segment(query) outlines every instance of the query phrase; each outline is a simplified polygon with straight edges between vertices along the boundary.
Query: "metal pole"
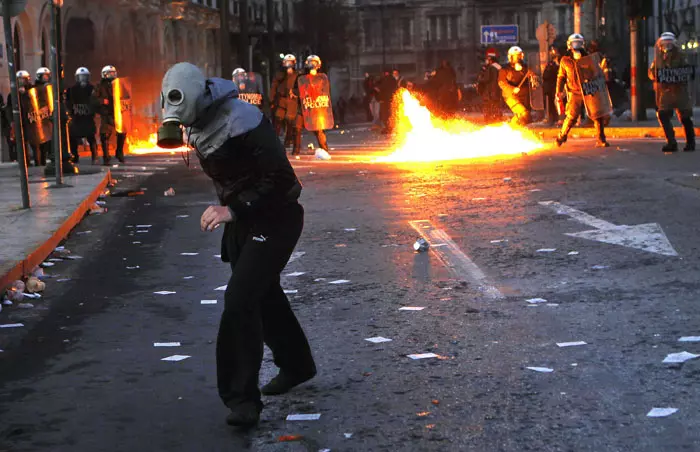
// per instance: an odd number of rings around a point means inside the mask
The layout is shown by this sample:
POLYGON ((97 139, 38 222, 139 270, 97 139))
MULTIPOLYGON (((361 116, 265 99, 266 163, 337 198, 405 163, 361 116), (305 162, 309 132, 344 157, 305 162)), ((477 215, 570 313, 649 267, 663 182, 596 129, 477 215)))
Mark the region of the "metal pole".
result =
POLYGON ((630 31, 630 88, 631 110, 631 119, 636 122, 639 118, 639 101, 637 89, 637 19, 630 19, 629 25, 630 31))
POLYGON ((574 14, 573 12, 574 20, 574 33, 576 33, 580 34, 581 32, 581 18, 582 14, 581 5, 582 0, 575 0, 574 3, 574 14))
POLYGON ((51 62, 53 94, 53 135, 52 142, 54 166, 56 174, 56 185, 59 186, 63 185, 63 179, 61 145, 60 106, 60 87, 58 81, 60 74, 60 69, 58 65, 58 61, 56 44, 57 40, 57 24, 56 7, 53 3, 53 1, 49 1, 49 6, 51 13, 51 62))
POLYGON ((228 79, 231 75, 230 65, 231 55, 229 20, 229 0, 219 0, 220 22, 220 26, 221 34, 220 38, 221 42, 221 64, 222 78, 228 79))
POLYGON ((248 47, 248 68, 247 70, 252 72, 253 70, 253 45, 251 42, 248 47))
MULTIPOLYGON (((58 83, 61 102, 63 101, 65 69, 63 61, 63 50, 62 23, 62 4, 56 8, 57 40, 56 47, 58 67, 59 69, 58 83)), ((61 116, 60 120, 61 130, 61 153, 63 161, 71 165, 70 160, 68 137, 68 131, 67 118, 63 110, 65 104, 61 103, 61 116)))
POLYGON ((26 157, 27 153, 25 146, 23 125, 21 121, 19 95, 17 87, 12 28, 10 13, 10 1, 3 1, 3 23, 5 36, 6 50, 10 80, 12 108, 16 134, 16 142, 18 153, 18 164, 21 176, 20 183, 21 187, 22 205, 25 209, 31 208, 27 170, 27 161, 26 157))
POLYGON ((384 0, 381 0, 380 13, 381 20, 380 22, 382 41, 382 72, 386 71, 386 47, 385 43, 386 39, 386 31, 384 25, 384 0))
MULTIPOLYGON (((276 60, 276 39, 275 32, 276 16, 275 5, 274 0, 266 0, 267 18, 267 28, 269 44, 268 63, 269 61, 268 72, 268 81, 269 79, 269 74, 273 69, 273 65, 276 60)), ((249 70, 253 70, 250 67, 249 70)))
MULTIPOLYGON (((249 61, 248 53, 250 48, 249 27, 249 19, 248 12, 249 0, 240 0, 239 22, 238 63, 242 65, 249 61)), ((252 66, 251 68, 247 68, 247 70, 252 71, 252 66)), ((230 72, 227 76, 231 76, 230 72)))

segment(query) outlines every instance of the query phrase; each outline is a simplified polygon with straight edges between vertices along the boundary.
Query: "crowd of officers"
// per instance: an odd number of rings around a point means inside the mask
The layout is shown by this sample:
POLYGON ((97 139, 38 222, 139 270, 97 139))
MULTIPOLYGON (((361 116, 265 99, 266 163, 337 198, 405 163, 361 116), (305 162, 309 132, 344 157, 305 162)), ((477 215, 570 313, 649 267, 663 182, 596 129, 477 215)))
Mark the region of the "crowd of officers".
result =
MULTIPOLYGON (((550 50, 550 59, 543 72, 541 81, 527 66, 522 49, 516 46, 510 48, 508 52, 508 63, 502 67, 498 62, 498 55, 495 50, 489 49, 477 83, 477 89, 483 100, 483 111, 486 122, 497 122, 502 120, 501 102, 504 101, 513 113, 513 122, 523 126, 533 122, 533 90, 539 89, 541 84, 544 107, 549 125, 553 125, 561 114, 565 116, 555 143, 559 146, 566 142, 571 129, 589 106, 584 100, 584 92, 578 70, 581 58, 594 54, 605 79, 605 96, 611 100, 612 112, 618 116, 624 111, 626 99, 624 91, 616 80, 605 56, 600 54, 597 42, 592 42, 587 47, 583 35, 573 34, 567 38, 567 52, 562 56, 554 46, 550 50)), ((675 35, 667 32, 661 35, 655 46, 655 56, 648 73, 653 82, 656 95, 657 117, 668 142, 661 148, 665 152, 676 152, 678 148, 671 119, 675 110, 686 136, 685 151, 695 151, 695 139, 690 89, 693 78, 687 74, 695 74, 679 49, 675 35), (670 75, 661 80, 657 76, 659 69, 670 75)), ((600 117, 592 118, 597 132, 597 147, 608 147, 604 129, 612 117, 608 114, 600 117)))
MULTIPOLYGON (((113 89, 113 83, 117 78, 117 70, 113 65, 107 65, 102 69, 100 81, 96 87, 90 82, 91 72, 85 67, 78 68, 75 74, 75 84, 63 92, 61 97, 64 107, 61 111, 63 117, 62 122, 68 124, 68 131, 70 151, 70 159, 75 163, 79 162, 79 146, 85 140, 90 148, 93 164, 99 164, 96 136, 96 115, 100 114, 100 126, 99 133, 102 152, 102 164, 110 165, 109 141, 116 132, 116 158, 124 164, 124 150, 127 134, 115 130, 115 111, 113 89)), ((32 82, 30 73, 22 69, 16 73, 20 112, 26 144, 27 165, 42 166, 46 165, 47 156, 51 155, 52 140, 41 142, 28 132, 31 109, 36 107, 30 99, 30 90, 37 88, 41 89, 51 84, 53 74, 48 68, 43 67, 36 70, 36 79, 32 82)), ((14 161, 18 160, 18 153, 16 136, 18 132, 13 120, 11 93, 2 111, 2 126, 10 151, 10 159, 14 161)), ((53 121, 52 115, 47 121, 53 121)))

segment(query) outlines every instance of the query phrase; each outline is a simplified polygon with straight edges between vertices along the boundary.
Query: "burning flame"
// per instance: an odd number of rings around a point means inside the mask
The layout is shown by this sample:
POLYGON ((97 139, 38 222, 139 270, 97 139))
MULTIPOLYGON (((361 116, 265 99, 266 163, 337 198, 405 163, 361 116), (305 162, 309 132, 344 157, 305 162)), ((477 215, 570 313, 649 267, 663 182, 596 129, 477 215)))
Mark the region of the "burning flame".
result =
POLYGON ((428 109, 407 91, 402 89, 400 106, 398 110, 397 123, 400 144, 394 152, 389 155, 377 158, 377 162, 422 162, 449 161, 509 155, 519 155, 543 149, 544 145, 536 135, 528 130, 504 123, 498 125, 480 126, 464 120, 455 119, 443 120, 432 117, 428 109))
POLYGON ((174 149, 165 149, 157 146, 157 134, 155 132, 149 136, 148 140, 143 140, 128 138, 129 142, 129 154, 137 155, 154 154, 168 154, 173 155, 179 152, 185 152, 189 149, 185 146, 174 149))
POLYGON ((112 84, 113 88, 113 92, 114 114, 115 127, 118 133, 124 133, 123 123, 123 119, 121 106, 122 94, 121 84, 119 79, 115 79, 112 84))

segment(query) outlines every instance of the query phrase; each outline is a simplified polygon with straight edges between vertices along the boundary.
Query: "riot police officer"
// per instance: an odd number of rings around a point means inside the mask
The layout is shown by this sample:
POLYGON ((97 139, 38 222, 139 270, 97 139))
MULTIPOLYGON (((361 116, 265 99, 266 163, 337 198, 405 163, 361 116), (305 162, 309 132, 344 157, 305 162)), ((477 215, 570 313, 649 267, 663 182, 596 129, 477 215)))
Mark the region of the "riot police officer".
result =
POLYGON ((116 131, 115 124, 115 111, 113 87, 113 83, 117 76, 117 69, 111 65, 107 65, 102 69, 101 74, 102 78, 96 90, 96 97, 98 98, 100 106, 100 138, 103 154, 103 164, 108 166, 110 162, 109 143, 112 134, 116 132, 116 157, 121 163, 125 162, 123 150, 126 141, 127 133, 116 131))
POLYGON ((671 119, 674 109, 683 127, 686 137, 686 145, 683 151, 690 152, 695 151, 695 134, 693 120, 693 113, 690 93, 692 77, 692 68, 681 53, 674 34, 669 32, 661 34, 655 46, 655 56, 647 74, 654 83, 657 107, 657 117, 667 139, 667 144, 662 147, 662 152, 676 152, 678 147, 671 119))
POLYGON ((93 164, 97 164, 97 145, 95 137, 96 133, 95 116, 94 87, 90 82, 90 71, 84 67, 79 67, 75 73, 76 81, 75 85, 70 88, 66 91, 66 104, 67 110, 70 120, 69 126, 70 142, 70 149, 75 163, 79 162, 78 147, 81 140, 85 138, 89 145, 93 164))
POLYGON ((495 48, 489 48, 486 52, 484 64, 477 80, 477 91, 482 99, 484 120, 488 123, 498 121, 502 119, 501 108, 501 90, 498 84, 499 71, 502 69, 498 61, 498 54, 495 48))
MULTIPOLYGON (((314 85, 313 81, 319 74, 318 72, 322 64, 320 57, 316 55, 309 55, 305 61, 305 65, 306 73, 303 77, 311 78, 310 83, 314 85)), ((313 132, 317 140, 319 147, 328 152, 329 149, 325 132, 322 125, 318 124, 308 124, 305 116, 303 124, 308 130, 313 132)), ((296 128, 294 138, 293 155, 300 154, 302 133, 301 124, 295 123, 296 128)), ((329 104, 326 108, 311 108, 308 120, 313 123, 316 118, 315 113, 322 109, 324 113, 328 111, 332 112, 332 108, 329 104)), ((294 91, 299 103, 298 107, 299 111, 303 111, 302 99, 299 88, 299 77, 297 80, 294 91)), ((324 81, 328 85, 328 80, 324 73, 323 80, 319 80, 322 86, 324 81)), ((330 93, 329 86, 326 86, 326 92, 330 93)), ((326 124, 332 127, 334 124, 326 124)), ((330 95, 328 99, 330 102, 330 95)))
POLYGON ((36 72, 35 86, 39 87, 44 86, 50 83, 52 74, 51 70, 45 67, 40 67, 36 72))
POLYGON ((501 89, 504 100, 513 113, 513 122, 520 125, 526 125, 532 122, 530 95, 530 86, 529 79, 532 75, 524 61, 524 52, 520 47, 514 46, 508 50, 508 63, 499 71, 498 84, 501 89))
POLYGON ((299 108, 298 93, 295 93, 296 82, 299 75, 296 69, 296 65, 297 61, 295 56, 291 54, 287 54, 283 60, 283 70, 274 80, 271 88, 271 92, 274 97, 273 101, 276 103, 275 114, 275 129, 278 136, 284 127, 287 133, 286 143, 288 138, 294 143, 293 155, 300 155, 300 144, 301 136, 297 136, 303 126, 303 119, 299 108), (296 145, 297 141, 299 144, 298 148, 296 145))
MULTIPOLYGON (((562 128, 556 140, 557 145, 560 146, 567 141, 569 132, 578 119, 584 107, 584 95, 580 78, 577 67, 579 60, 588 55, 585 49, 585 41, 582 35, 575 33, 567 38, 567 53, 561 58, 557 81, 556 97, 562 99, 568 95, 566 107, 566 117, 563 122, 562 128)), ((596 147, 609 147, 604 130, 605 117, 600 117, 594 120, 597 136, 596 147)), ((603 88, 607 97, 607 88, 603 77, 603 88)), ((599 68, 602 75, 602 68, 599 68)))

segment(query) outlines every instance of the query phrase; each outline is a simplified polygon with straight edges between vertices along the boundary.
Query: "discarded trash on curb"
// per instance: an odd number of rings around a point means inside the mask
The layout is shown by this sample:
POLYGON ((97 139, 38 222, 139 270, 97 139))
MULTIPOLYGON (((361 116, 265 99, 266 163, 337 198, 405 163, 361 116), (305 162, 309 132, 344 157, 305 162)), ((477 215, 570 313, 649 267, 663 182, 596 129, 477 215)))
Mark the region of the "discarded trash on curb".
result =
POLYGON ((689 360, 694 359, 700 357, 700 355, 693 354, 685 351, 684 352, 668 354, 662 362, 665 363, 683 363, 689 360))
POLYGON ((647 413, 647 417, 665 417, 673 414, 679 411, 680 410, 676 408, 672 408, 668 407, 669 408, 653 408, 647 413))
POLYGON ((393 340, 383 337, 380 336, 376 337, 367 338, 364 340, 375 344, 390 342, 393 340))
POLYGON ((96 204, 94 204, 90 207, 89 214, 94 215, 102 214, 107 212, 107 208, 105 207, 100 206, 96 204))
POLYGON ((417 239, 413 246, 413 247, 416 252, 423 252, 427 251, 430 247, 430 245, 423 237, 417 239))
POLYGON ((289 421, 304 421, 319 420, 321 416, 321 414, 291 414, 287 416, 286 420, 289 421))
POLYGON ((175 196, 175 190, 171 187, 164 192, 164 196, 175 196))
POLYGON ((526 367, 526 369, 532 370, 537 372, 546 373, 550 373, 554 371, 553 369, 544 367, 526 367))

